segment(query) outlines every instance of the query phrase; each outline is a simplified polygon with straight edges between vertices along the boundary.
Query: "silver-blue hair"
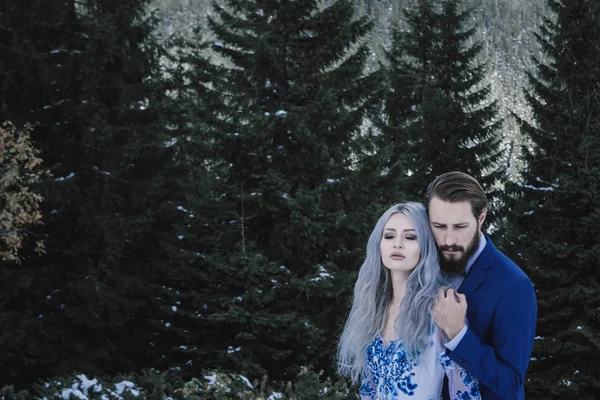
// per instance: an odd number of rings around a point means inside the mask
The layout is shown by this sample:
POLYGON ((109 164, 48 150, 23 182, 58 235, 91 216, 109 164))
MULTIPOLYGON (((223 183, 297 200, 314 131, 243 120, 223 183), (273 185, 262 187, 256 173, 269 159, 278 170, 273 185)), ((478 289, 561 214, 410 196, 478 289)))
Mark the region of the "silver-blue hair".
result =
POLYGON ((400 312, 396 322, 397 339, 401 340, 410 357, 415 358, 429 346, 434 327, 432 309, 438 289, 447 286, 445 276, 440 269, 438 252, 434 237, 430 229, 429 222, 425 207, 421 203, 413 202, 393 205, 381 216, 369 238, 366 251, 366 258, 360 269, 354 289, 354 296, 351 310, 338 344, 337 355, 338 371, 340 375, 350 377, 354 383, 359 382, 366 364, 366 350, 375 337, 383 331, 389 309, 392 301, 393 291, 390 271, 383 265, 380 247, 384 226, 394 213, 401 213, 408 217, 415 229, 421 254, 420 260, 407 281, 406 293, 400 305, 400 312))

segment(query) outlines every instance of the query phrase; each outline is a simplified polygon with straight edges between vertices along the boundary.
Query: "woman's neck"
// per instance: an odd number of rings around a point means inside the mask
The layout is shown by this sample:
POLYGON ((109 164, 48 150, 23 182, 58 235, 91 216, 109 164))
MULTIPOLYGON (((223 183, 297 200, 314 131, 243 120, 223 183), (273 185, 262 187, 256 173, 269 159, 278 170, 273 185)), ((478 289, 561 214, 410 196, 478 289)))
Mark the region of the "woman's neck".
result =
POLYGON ((392 286, 393 292, 391 307, 395 310, 399 310, 399 307, 406 293, 406 289, 408 278, 410 274, 404 271, 391 271, 392 286))

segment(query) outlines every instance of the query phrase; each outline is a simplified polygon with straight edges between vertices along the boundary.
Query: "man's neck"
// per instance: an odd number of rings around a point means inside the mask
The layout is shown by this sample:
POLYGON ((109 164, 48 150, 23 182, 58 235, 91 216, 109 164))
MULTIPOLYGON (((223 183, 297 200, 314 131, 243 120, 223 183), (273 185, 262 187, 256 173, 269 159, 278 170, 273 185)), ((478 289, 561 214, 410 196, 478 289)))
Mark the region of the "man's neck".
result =
POLYGON ((480 230, 479 235, 479 244, 477 249, 473 255, 470 258, 465 269, 464 276, 468 275, 469 272, 475 262, 480 255, 483 251, 487 243, 487 240, 486 240, 484 235, 483 235, 480 230))

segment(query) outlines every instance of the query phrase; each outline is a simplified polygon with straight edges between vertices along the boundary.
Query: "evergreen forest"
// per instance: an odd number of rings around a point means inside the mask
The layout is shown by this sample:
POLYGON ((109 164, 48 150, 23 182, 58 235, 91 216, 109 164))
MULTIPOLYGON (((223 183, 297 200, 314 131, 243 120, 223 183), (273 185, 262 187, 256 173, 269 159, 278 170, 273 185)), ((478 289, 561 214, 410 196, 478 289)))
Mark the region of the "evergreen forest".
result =
POLYGON ((358 271, 364 260, 368 238, 382 212, 399 201, 422 201, 427 184, 443 172, 460 170, 478 178, 492 205, 484 228, 498 247, 527 273, 535 287, 538 304, 537 332, 525 385, 526 399, 595 399, 600 391, 600 233, 600 35, 600 3, 594 0, 512 2, 496 0, 225 0, 196 2, 180 0, 21 0, 0 2, 0 395, 7 399, 358 399, 358 387, 336 374, 335 348, 349 311, 358 271), (519 37, 507 38, 499 29, 513 29, 519 37))

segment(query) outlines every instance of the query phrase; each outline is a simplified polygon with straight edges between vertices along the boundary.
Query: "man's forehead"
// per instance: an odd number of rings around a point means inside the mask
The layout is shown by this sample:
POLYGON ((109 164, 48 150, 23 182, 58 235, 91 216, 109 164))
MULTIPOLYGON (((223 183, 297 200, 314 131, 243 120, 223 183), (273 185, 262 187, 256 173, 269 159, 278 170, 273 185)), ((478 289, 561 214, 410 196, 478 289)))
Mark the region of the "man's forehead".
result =
POLYGON ((432 223, 457 224, 470 222, 475 218, 472 212, 472 208, 469 201, 451 202, 447 202, 434 197, 430 202, 429 211, 429 215, 432 223))

